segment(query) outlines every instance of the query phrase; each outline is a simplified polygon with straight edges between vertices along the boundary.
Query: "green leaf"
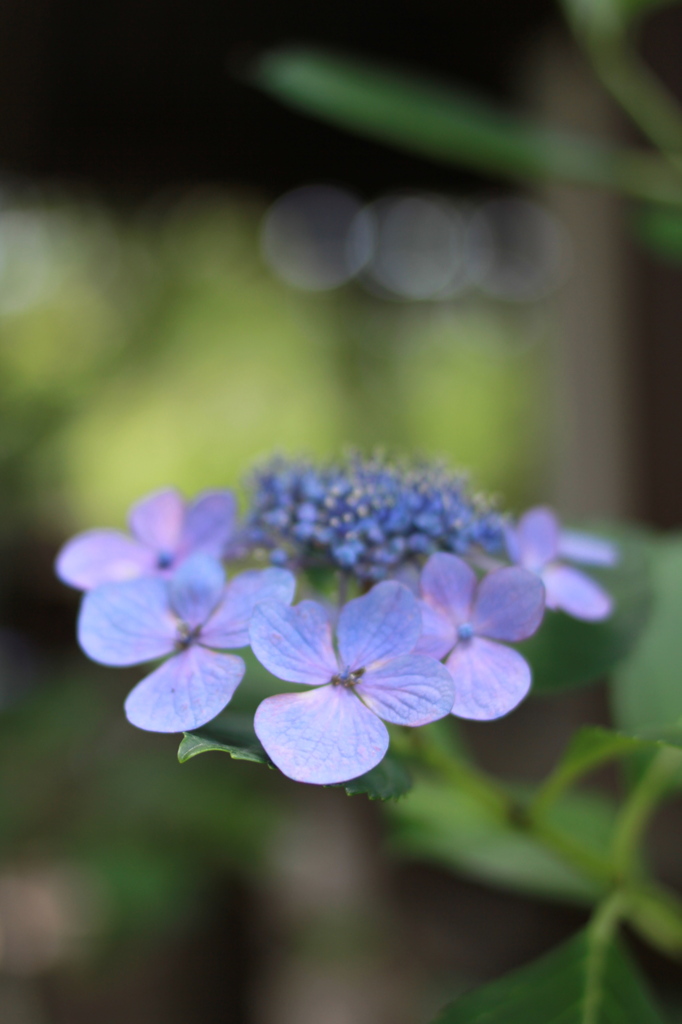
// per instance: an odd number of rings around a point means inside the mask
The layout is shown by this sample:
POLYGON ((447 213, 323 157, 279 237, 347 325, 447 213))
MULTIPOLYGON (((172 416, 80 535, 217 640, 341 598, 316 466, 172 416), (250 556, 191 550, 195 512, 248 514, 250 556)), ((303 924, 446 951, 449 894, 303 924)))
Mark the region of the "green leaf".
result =
POLYGON ((622 557, 618 566, 607 570, 587 569, 588 574, 598 579, 615 599, 615 611, 609 619, 596 623, 580 621, 558 612, 548 612, 537 634, 518 647, 533 670, 533 689, 535 693, 549 693, 593 682, 606 674, 632 651, 645 624, 651 608, 650 555, 651 541, 648 534, 632 529, 612 528, 609 535, 618 541, 622 557))
POLYGON ((349 796, 365 794, 372 800, 394 800, 406 794, 412 787, 412 778, 404 764, 397 758, 388 754, 381 763, 360 777, 342 784, 345 791, 349 796))
MULTIPOLYGON (((475 879, 501 888, 572 903, 591 903, 603 893, 601 885, 568 866, 561 858, 538 844, 522 830, 506 823, 466 792, 454 790, 447 784, 425 779, 418 782, 408 799, 389 808, 392 830, 392 847, 403 856, 431 861, 475 879)), ((609 802, 593 794, 569 794, 551 809, 549 820, 554 827, 568 835, 578 835, 586 848, 596 855, 607 855, 615 811, 609 802)))
POLYGON ((234 759, 243 760, 266 764, 272 767, 272 763, 254 732, 251 719, 247 716, 231 714, 222 716, 192 733, 185 733, 178 751, 178 760, 183 763, 200 754, 215 751, 227 753, 234 759))
POLYGON ((287 105, 345 129, 415 152, 431 159, 517 179, 555 179, 617 189, 666 202, 679 202, 682 195, 676 178, 658 158, 632 151, 613 149, 598 142, 549 129, 503 113, 482 99, 416 76, 404 74, 367 62, 306 48, 281 48, 263 54, 252 72, 252 81, 287 105))
POLYGON ((651 572, 654 595, 653 610, 640 641, 635 650, 615 674, 612 696, 614 717, 619 727, 632 734, 663 738, 675 743, 676 728, 682 721, 682 678, 680 672, 682 661, 682 537, 678 534, 658 540, 653 548, 651 572))
POLYGON ((597 941, 591 930, 587 929, 539 960, 469 994, 443 1010, 432 1024, 663 1024, 663 1019, 651 998, 635 964, 618 941, 597 941))

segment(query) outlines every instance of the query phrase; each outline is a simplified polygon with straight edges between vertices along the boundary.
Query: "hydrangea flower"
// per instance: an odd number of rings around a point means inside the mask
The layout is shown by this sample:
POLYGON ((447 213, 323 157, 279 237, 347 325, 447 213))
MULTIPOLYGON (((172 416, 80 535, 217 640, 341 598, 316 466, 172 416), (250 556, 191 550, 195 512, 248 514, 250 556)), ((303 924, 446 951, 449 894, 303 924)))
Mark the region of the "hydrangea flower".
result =
POLYGON ((244 675, 245 665, 241 657, 220 652, 248 645, 248 623, 258 602, 277 600, 283 608, 293 599, 295 579, 288 571, 274 568, 241 572, 226 584, 222 564, 205 554, 197 554, 186 560, 170 578, 146 577, 121 583, 106 583, 85 594, 78 622, 78 639, 85 653, 95 661, 112 666, 129 666, 171 656, 135 687, 124 702, 129 722, 142 729, 158 732, 176 732, 192 730, 211 720, 226 706, 244 675))
POLYGON ((536 575, 512 566, 496 569, 479 582, 472 568, 459 557, 445 553, 435 553, 426 563, 421 578, 423 633, 416 650, 437 658, 448 656, 445 663, 454 681, 456 691, 451 713, 467 719, 490 720, 506 715, 527 695, 531 682, 531 669, 520 653, 498 641, 516 642, 526 639, 536 631, 542 620, 544 609, 544 588, 536 575))
POLYGON ((62 581, 78 589, 87 590, 106 582, 116 582, 152 575, 167 575, 192 553, 202 552, 219 559, 224 555, 226 546, 235 531, 236 503, 233 493, 227 490, 205 492, 188 504, 177 489, 170 488, 153 493, 134 504, 128 516, 132 537, 117 530, 101 529, 87 531, 74 537, 63 546, 56 560, 56 574, 62 581))
POLYGON ((546 592, 546 606, 553 610, 561 610, 576 618, 588 621, 598 621, 607 618, 613 610, 613 600, 606 590, 584 573, 560 562, 560 556, 588 564, 607 566, 617 563, 618 553, 616 546, 606 540, 581 533, 561 530, 558 518, 550 508, 536 507, 526 512, 515 526, 507 529, 507 546, 511 560, 542 578, 546 592))
POLYGON ((255 472, 252 483, 252 504, 246 518, 246 532, 252 544, 269 548, 273 563, 329 567, 346 571, 363 580, 379 580, 403 565, 441 549, 463 554, 478 546, 495 553, 504 550, 503 520, 485 499, 469 492, 464 478, 447 472, 443 465, 428 463, 392 463, 381 457, 366 459, 354 456, 343 462, 317 467, 306 462, 277 459, 255 472))
POLYGON ((281 603, 262 603, 255 611, 249 628, 253 653, 270 672, 285 681, 309 685, 311 690, 266 698, 257 709, 254 725, 259 739, 277 767, 295 781, 319 784, 341 783, 367 772, 384 758, 390 739, 384 721, 415 727, 438 719, 449 713, 454 697, 454 684, 447 670, 436 659, 412 653, 421 631, 421 617, 417 599, 400 582, 388 581, 377 585, 366 595, 349 601, 340 612, 337 631, 338 656, 334 649, 329 615, 320 603, 305 600, 290 608, 281 603))

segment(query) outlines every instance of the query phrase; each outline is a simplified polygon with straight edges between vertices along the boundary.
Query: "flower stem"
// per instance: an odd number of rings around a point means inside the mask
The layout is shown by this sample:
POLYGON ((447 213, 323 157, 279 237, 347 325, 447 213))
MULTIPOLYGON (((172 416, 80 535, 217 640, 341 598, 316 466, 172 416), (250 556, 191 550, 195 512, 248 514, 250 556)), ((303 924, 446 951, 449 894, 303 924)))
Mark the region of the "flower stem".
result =
POLYGON ((682 769, 682 751, 673 747, 664 747, 654 757, 622 808, 616 822, 612 847, 612 859, 617 878, 624 879, 635 876, 641 873, 639 850, 643 833, 652 815, 676 774, 682 769))

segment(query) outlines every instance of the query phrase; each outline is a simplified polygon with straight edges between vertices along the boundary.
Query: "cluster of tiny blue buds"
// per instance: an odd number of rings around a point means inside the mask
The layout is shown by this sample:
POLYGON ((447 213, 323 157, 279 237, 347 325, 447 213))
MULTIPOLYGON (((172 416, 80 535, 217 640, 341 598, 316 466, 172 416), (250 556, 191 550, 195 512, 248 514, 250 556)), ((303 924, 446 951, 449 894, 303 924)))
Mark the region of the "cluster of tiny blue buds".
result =
POLYGON ((307 462, 278 458, 256 471, 252 479, 252 499, 245 523, 249 544, 268 549, 272 564, 342 569, 366 581, 380 580, 406 563, 418 561, 438 550, 464 555, 477 547, 494 554, 504 548, 503 519, 483 497, 471 494, 463 477, 454 475, 439 463, 393 463, 378 455, 368 459, 353 455, 343 462, 317 467, 307 462))

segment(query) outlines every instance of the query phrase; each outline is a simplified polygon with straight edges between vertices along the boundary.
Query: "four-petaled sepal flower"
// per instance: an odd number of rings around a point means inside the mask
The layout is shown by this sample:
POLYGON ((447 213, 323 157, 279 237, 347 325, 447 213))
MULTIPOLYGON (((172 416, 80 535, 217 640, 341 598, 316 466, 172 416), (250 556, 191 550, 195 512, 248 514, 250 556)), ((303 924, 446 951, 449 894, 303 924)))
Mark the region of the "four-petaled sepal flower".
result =
POLYGON ((170 656, 130 692, 124 706, 129 722, 142 729, 159 732, 190 731, 210 721, 228 704, 244 674, 246 668, 241 657, 220 652, 249 644, 248 625, 255 607, 262 601, 276 600, 284 606, 294 598, 295 579, 288 571, 275 568, 242 572, 226 583, 222 565, 206 554, 197 554, 186 560, 170 578, 147 577, 122 583, 106 583, 86 593, 78 621, 78 639, 84 651, 94 660, 106 665, 128 666, 170 656))
POLYGON ((421 633, 421 617, 417 600, 403 584, 391 581, 378 584, 367 595, 349 601, 340 612, 337 631, 338 655, 334 650, 329 615, 323 606, 311 600, 290 608, 280 603, 263 603, 255 610, 250 627, 251 647, 262 664, 278 678, 315 687, 310 691, 272 696, 261 703, 255 715, 255 731, 270 757, 285 775, 297 781, 319 784, 340 783, 359 776, 379 764, 388 749, 389 735, 383 721, 416 727, 443 717, 450 711, 454 698, 454 683, 448 671, 434 658, 412 653, 421 633))
POLYGON ((437 658, 448 656, 445 663, 455 683, 455 698, 451 709, 453 714, 467 719, 490 720, 506 715, 527 695, 531 684, 531 670, 524 658, 516 651, 499 641, 516 642, 526 639, 538 629, 544 613, 544 588, 537 576, 523 569, 508 567, 495 570, 478 582, 476 575, 468 564, 456 556, 437 552, 426 563, 421 578, 423 633, 416 650, 437 658))
POLYGON ((517 525, 507 529, 507 546, 511 560, 540 577, 545 587, 547 609, 563 611, 576 618, 588 621, 599 621, 608 617, 613 609, 613 599, 600 585, 584 573, 560 562, 561 557, 588 564, 606 566, 614 565, 618 559, 617 547, 608 541, 580 533, 561 530, 558 518, 550 508, 537 507, 527 511, 520 519, 517 525))
POLYGON ((78 589, 89 590, 101 584, 157 575, 167 576, 191 555, 201 552, 218 559, 224 556, 227 545, 235 531, 236 501, 230 490, 205 492, 188 505, 176 489, 166 489, 147 496, 132 507, 128 518, 132 536, 116 530, 98 529, 76 535, 63 546, 56 559, 56 574, 64 582, 78 589))

